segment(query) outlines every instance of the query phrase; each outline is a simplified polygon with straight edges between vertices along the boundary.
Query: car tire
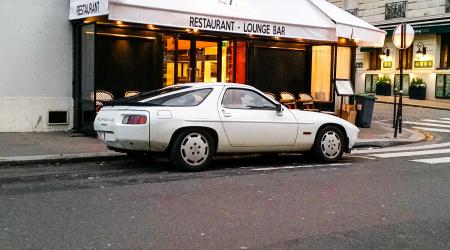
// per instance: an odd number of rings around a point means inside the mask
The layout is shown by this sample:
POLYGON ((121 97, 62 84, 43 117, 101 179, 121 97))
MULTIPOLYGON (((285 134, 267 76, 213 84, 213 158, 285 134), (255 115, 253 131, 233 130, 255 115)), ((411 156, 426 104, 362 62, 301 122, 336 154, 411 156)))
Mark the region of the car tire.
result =
POLYGON ((346 142, 345 137, 342 131, 338 128, 334 126, 326 126, 320 130, 317 134, 314 145, 312 151, 319 160, 324 162, 331 163, 338 161, 342 156, 344 152, 346 146, 346 142))
POLYGON ((199 171, 203 170, 208 167, 212 160, 215 150, 215 146, 214 141, 211 135, 206 130, 202 129, 187 129, 177 135, 170 150, 169 157, 172 163, 177 167, 182 170, 187 171, 199 171))

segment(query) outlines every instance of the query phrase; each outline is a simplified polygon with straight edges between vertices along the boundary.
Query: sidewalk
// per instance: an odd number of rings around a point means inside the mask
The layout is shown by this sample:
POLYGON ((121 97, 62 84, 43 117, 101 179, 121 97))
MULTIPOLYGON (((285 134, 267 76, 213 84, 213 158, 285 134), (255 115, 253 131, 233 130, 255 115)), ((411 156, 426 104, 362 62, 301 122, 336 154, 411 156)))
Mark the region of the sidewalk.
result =
MULTIPOLYGON (((50 133, 0 133, 0 165, 6 165, 32 163, 65 162, 123 159, 126 155, 108 150, 101 142, 94 138, 75 133, 67 132, 52 132, 50 133)), ((414 142, 422 140, 426 137, 418 132, 407 130, 396 139, 393 138, 394 131, 389 125, 378 122, 372 122, 372 128, 362 128, 359 135, 360 140, 356 146, 359 147, 379 146, 380 147, 414 142)))
MULTIPOLYGON (((444 110, 450 110, 450 100, 420 100, 410 99, 407 97, 403 97, 403 105, 410 106, 426 108, 430 108, 444 110)), ((383 103, 387 103, 391 104, 395 101, 393 96, 379 96, 378 94, 376 102, 383 103)), ((397 97, 397 101, 398 103, 398 99, 397 97)))
POLYGON ((123 158, 125 154, 120 154, 109 150, 101 143, 97 139, 76 133, 66 132, 51 132, 47 133, 0 133, 0 165, 30 163, 63 162, 85 161, 94 160, 105 160, 123 158))

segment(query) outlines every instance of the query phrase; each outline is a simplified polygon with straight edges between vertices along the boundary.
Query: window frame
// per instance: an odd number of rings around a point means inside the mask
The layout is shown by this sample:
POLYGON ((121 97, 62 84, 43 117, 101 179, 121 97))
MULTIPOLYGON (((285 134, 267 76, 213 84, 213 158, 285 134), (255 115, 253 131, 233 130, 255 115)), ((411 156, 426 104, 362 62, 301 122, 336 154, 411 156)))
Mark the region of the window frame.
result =
POLYGON ((450 52, 450 33, 445 33, 447 34, 441 34, 440 37, 440 63, 439 68, 442 69, 450 69, 450 64, 449 60, 450 52), (446 49, 445 50, 443 49, 444 45, 446 45, 446 49), (444 61, 446 61, 447 62, 445 66, 444 61), (443 60, 446 58, 448 60, 443 60))
POLYGON ((225 89, 223 94, 221 98, 222 99, 220 103, 223 108, 230 109, 249 110, 253 110, 272 111, 276 111, 276 107, 277 103, 272 100, 264 95, 254 90, 250 89, 242 88, 231 87, 225 89), (261 108, 246 108, 228 107, 224 106, 224 104, 223 102, 227 93, 228 90, 236 90, 247 91, 252 92, 260 96, 265 100, 274 105, 274 107, 273 109, 261 108))

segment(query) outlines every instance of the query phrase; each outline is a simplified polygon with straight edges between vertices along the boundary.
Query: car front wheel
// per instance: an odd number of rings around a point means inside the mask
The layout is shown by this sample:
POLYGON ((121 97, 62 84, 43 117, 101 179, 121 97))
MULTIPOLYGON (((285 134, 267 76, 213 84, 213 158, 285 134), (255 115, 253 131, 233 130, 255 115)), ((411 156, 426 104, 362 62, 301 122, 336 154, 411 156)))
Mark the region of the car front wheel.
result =
POLYGON ((313 152, 319 160, 326 162, 335 162, 339 160, 342 156, 345 149, 345 138, 341 130, 334 126, 327 126, 320 130, 317 135, 313 148, 313 152))
POLYGON ((183 170, 194 171, 200 171, 206 168, 211 162, 214 151, 214 144, 211 135, 207 132, 201 129, 188 129, 179 134, 175 139, 170 152, 170 158, 174 165, 183 170))

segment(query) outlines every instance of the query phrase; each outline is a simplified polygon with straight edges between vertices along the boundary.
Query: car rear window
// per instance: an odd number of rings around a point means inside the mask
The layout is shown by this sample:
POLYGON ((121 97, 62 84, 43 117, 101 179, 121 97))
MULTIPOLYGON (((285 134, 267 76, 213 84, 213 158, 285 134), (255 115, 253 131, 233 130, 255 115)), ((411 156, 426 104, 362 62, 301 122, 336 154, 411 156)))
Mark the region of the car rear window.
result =
POLYGON ((199 89, 190 91, 186 91, 181 93, 177 93, 170 95, 146 101, 145 103, 153 105, 164 106, 183 107, 196 106, 200 104, 205 100, 212 90, 212 88, 206 88, 204 89, 199 89))
POLYGON ((191 86, 187 86, 177 85, 160 89, 152 91, 144 92, 141 93, 135 96, 120 99, 119 101, 126 102, 138 102, 161 95, 167 94, 181 90, 191 88, 191 86))

